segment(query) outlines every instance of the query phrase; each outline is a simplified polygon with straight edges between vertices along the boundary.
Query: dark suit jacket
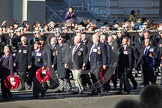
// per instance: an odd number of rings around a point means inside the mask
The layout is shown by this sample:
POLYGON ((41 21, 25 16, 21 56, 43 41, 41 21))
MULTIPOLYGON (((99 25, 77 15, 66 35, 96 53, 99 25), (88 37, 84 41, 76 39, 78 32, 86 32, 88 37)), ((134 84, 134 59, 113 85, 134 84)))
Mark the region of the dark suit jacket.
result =
POLYGON ((16 63, 18 67, 18 71, 26 72, 27 71, 27 67, 32 64, 31 59, 31 51, 29 46, 25 46, 21 45, 22 46, 19 46, 17 54, 15 59, 15 63, 16 63))
POLYGON ((86 56, 88 51, 86 46, 81 44, 80 44, 76 51, 75 52, 73 56, 73 60, 74 59, 72 63, 72 53, 73 49, 75 46, 75 45, 68 49, 70 50, 68 52, 67 50, 66 57, 67 58, 65 64, 68 64, 70 69, 82 69, 83 62, 86 56))
POLYGON ((146 47, 143 47, 141 48, 140 57, 137 63, 137 65, 142 64, 143 68, 143 70, 151 70, 149 69, 153 70, 151 69, 156 65, 155 60, 157 58, 158 54, 157 53, 157 49, 154 47, 152 46, 151 45, 147 54, 144 54, 145 48, 146 47), (150 57, 150 52, 152 55, 152 57, 150 57), (153 48, 153 52, 151 51, 153 48))
POLYGON ((36 50, 32 51, 32 66, 42 67, 43 65, 44 51, 45 50, 41 49, 37 52, 35 51, 36 50))
MULTIPOLYGON (((123 46, 122 45, 119 49, 119 53, 118 68, 118 72, 122 74, 123 73, 129 71, 130 71, 133 66, 132 65, 132 48, 129 46, 126 47, 126 49, 125 51, 123 46)), ((119 75, 120 77, 120 74, 119 75)))
POLYGON ((91 51, 91 47, 93 46, 92 44, 90 48, 89 46, 89 50, 85 60, 86 65, 88 62, 89 61, 90 63, 90 67, 93 68, 97 67, 95 66, 100 66, 107 65, 107 54, 106 45, 102 43, 98 42, 98 44, 92 49, 92 53, 91 51), (90 61, 89 60, 90 59, 90 61))
POLYGON ((56 82, 57 78, 55 72, 56 67, 57 69, 56 64, 56 56, 57 54, 56 49, 56 45, 52 50, 52 48, 49 44, 45 46, 44 49, 44 55, 43 60, 44 62, 43 63, 45 67, 49 68, 51 74, 51 78, 55 80, 56 82), (52 65, 54 65, 54 68, 52 68, 52 65))
POLYGON ((13 75, 13 57, 11 53, 10 55, 6 57, 5 55, 2 56, 0 60, 0 77, 1 79, 5 79, 9 74, 13 75))
POLYGON ((47 45, 44 47, 44 61, 43 59, 44 63, 44 66, 50 68, 51 68, 52 65, 56 65, 56 56, 57 52, 56 51, 56 46, 57 46, 56 44, 54 48, 50 48, 52 47, 47 45))
POLYGON ((64 67, 65 61, 66 57, 65 59, 66 56, 66 52, 67 48, 66 50, 67 44, 62 44, 62 46, 58 45, 57 46, 56 48, 57 52, 57 57, 56 55, 57 61, 57 66, 58 76, 59 78, 63 78, 67 77, 67 72, 65 68, 64 67))

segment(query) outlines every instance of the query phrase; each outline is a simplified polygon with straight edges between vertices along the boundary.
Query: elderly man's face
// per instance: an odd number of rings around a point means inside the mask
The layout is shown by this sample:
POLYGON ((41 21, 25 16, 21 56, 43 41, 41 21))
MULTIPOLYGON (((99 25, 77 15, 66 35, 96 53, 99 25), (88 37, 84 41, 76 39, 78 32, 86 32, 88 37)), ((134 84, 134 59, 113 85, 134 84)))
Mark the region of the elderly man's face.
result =
POLYGON ((95 43, 99 41, 99 36, 96 34, 94 34, 92 38, 94 44, 95 43))
POLYGON ((27 41, 26 39, 22 39, 21 41, 23 45, 26 45, 27 41))
POLYGON ((100 42, 103 43, 105 42, 105 38, 104 37, 100 37, 100 42))
POLYGON ((53 45, 57 43, 57 41, 56 37, 52 37, 50 41, 50 44, 53 45))
POLYGON ((74 39, 74 44, 76 44, 80 43, 80 37, 79 36, 75 36, 74 39))
POLYGON ((111 36, 109 36, 107 40, 108 43, 111 43, 113 41, 113 37, 111 36))
POLYGON ((144 43, 146 47, 150 45, 150 40, 149 39, 145 39, 144 43))

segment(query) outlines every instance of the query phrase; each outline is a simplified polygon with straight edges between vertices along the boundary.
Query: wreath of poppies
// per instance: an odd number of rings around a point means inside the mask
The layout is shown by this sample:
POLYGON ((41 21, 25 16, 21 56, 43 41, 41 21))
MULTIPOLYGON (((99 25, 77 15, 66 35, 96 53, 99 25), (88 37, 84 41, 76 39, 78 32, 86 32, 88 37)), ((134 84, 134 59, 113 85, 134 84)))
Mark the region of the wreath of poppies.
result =
POLYGON ((50 73, 49 69, 45 68, 39 68, 36 73, 36 79, 41 83, 49 81, 50 77, 50 73))
POLYGON ((5 86, 10 89, 17 89, 18 88, 20 84, 20 80, 19 77, 15 76, 8 75, 4 81, 5 86))

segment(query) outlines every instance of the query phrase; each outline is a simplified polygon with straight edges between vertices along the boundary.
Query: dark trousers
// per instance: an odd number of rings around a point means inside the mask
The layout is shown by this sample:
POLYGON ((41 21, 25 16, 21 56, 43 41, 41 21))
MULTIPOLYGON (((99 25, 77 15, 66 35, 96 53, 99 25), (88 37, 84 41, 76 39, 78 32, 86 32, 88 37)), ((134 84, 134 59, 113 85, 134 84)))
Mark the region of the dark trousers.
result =
POLYGON ((128 70, 127 72, 126 68, 122 68, 117 71, 121 74, 119 74, 120 83, 120 87, 119 91, 122 92, 123 86, 124 85, 126 91, 129 92, 130 92, 131 88, 128 78, 128 70))
POLYGON ((11 97, 12 93, 11 95, 10 89, 6 88, 5 84, 4 83, 4 79, 2 79, 1 82, 2 97, 4 99, 9 99, 7 98, 11 97))
POLYGON ((143 68, 143 72, 144 82, 144 86, 148 85, 150 81, 153 85, 154 84, 156 83, 156 76, 153 70, 154 69, 147 69, 147 70, 143 68))
POLYGON ((111 79, 113 84, 116 89, 117 85, 117 70, 114 71, 116 72, 112 75, 111 79))
POLYGON ((26 72, 20 72, 20 79, 21 85, 21 89, 24 89, 25 91, 25 86, 26 76, 26 72))
POLYGON ((86 86, 88 83, 89 86, 93 84, 91 83, 89 74, 83 74, 81 75, 82 81, 83 86, 86 86))
POLYGON ((30 77, 32 78, 33 84, 33 95, 34 97, 38 97, 40 92, 42 94, 42 98, 44 96, 46 91, 48 87, 46 82, 42 83, 41 83, 37 80, 35 75, 37 70, 40 68, 41 67, 39 67, 35 65, 34 65, 31 70, 31 72, 32 72, 30 77))
POLYGON ((46 90, 47 90, 47 83, 46 82, 42 83, 39 82, 36 78, 37 77, 33 77, 33 95, 34 97, 38 97, 40 92, 42 95, 45 95, 46 90), (45 85, 46 87, 44 87, 45 85), (44 84, 44 85, 43 86, 43 84, 44 84))
POLYGON ((130 92, 131 89, 130 84, 128 78, 124 78, 120 79, 120 87, 119 91, 122 92, 123 88, 123 84, 124 86, 126 91, 129 92, 130 92))
POLYGON ((50 68, 50 74, 51 72, 50 81, 50 88, 53 89, 57 88, 59 86, 59 82, 56 75, 54 68, 50 68))
POLYGON ((132 86, 137 86, 137 82, 134 77, 132 73, 132 70, 128 72, 128 77, 132 83, 134 85, 132 86))
POLYGON ((101 81, 100 80, 100 76, 99 76, 101 68, 101 66, 96 66, 96 68, 92 68, 91 70, 92 74, 91 77, 93 82, 92 86, 93 84, 92 90, 93 88, 92 92, 96 92, 100 93, 101 91, 102 89, 103 91, 103 85, 101 81))

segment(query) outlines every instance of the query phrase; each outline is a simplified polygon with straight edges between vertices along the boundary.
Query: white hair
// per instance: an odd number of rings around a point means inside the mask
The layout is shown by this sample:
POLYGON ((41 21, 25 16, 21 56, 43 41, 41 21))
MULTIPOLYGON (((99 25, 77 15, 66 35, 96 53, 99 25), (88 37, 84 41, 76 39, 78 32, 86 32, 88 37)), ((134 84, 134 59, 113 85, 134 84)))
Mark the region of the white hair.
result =
POLYGON ((27 40, 27 37, 26 36, 22 36, 21 38, 21 42, 23 40, 27 40))
POLYGON ((100 35, 100 39, 106 39, 106 36, 104 35, 100 35))
POLYGON ((80 40, 81 40, 81 37, 79 36, 75 36, 74 39, 75 41, 75 39, 80 40))

